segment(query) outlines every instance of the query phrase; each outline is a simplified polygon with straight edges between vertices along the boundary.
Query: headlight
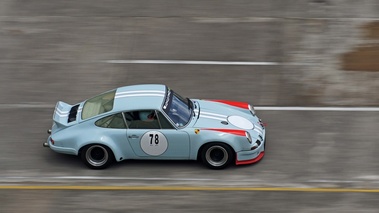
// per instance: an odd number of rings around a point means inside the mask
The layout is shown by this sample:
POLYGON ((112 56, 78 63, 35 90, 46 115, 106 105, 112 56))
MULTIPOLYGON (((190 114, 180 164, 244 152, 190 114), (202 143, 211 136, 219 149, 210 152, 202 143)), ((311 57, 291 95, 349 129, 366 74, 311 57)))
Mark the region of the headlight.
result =
POLYGON ((255 111, 253 106, 249 104, 248 107, 250 112, 254 117, 255 115, 255 111))
POLYGON ((250 134, 248 134, 250 133, 246 131, 245 133, 246 137, 250 144, 252 143, 252 139, 250 134))

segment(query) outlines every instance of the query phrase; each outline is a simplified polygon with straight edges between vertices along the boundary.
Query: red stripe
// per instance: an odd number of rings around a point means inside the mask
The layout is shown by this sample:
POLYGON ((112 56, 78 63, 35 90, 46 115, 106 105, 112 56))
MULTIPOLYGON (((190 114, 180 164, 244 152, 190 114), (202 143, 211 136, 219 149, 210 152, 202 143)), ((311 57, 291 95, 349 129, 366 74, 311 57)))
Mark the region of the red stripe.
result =
POLYGON ((208 100, 210 101, 222 103, 233 106, 245 109, 249 109, 248 106, 250 104, 243 102, 230 101, 226 100, 208 100))
POLYGON ((232 134, 240 136, 246 136, 245 130, 240 130, 230 129, 226 129, 210 128, 206 128, 201 130, 207 130, 216 131, 232 134))
POLYGON ((264 154, 264 151, 262 152, 255 158, 250 160, 238 161, 236 157, 236 165, 242 165, 251 164, 255 163, 259 161, 263 158, 264 154))

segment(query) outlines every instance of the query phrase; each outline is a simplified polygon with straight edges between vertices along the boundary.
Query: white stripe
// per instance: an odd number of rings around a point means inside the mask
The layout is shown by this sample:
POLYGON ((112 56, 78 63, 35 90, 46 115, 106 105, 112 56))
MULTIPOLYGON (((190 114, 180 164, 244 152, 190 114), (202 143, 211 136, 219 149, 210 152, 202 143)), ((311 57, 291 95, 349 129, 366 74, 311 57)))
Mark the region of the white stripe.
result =
POLYGON ((55 109, 57 113, 62 114, 69 114, 69 111, 63 111, 58 108, 55 109))
POLYGON ((207 118, 217 120, 226 121, 226 119, 223 119, 218 117, 214 117, 210 116, 200 115, 201 118, 207 118))
POLYGON ((264 130, 260 128, 260 126, 259 128, 257 124, 254 124, 254 128, 259 129, 257 130, 262 131, 264 130))
POLYGON ((63 113, 63 114, 57 111, 56 110, 54 114, 59 116, 60 117, 66 117, 70 114, 68 113, 63 113))
POLYGON ((153 90, 143 90, 139 91, 130 91, 120 92, 116 93, 116 96, 122 94, 127 94, 142 93, 158 93, 165 94, 165 91, 153 90))
POLYGON ((365 112, 363 111, 375 112, 379 111, 379 107, 253 107, 257 110, 268 111, 356 111, 354 112, 360 111, 365 112))
POLYGON ((202 114, 207 115, 218 116, 219 117, 226 118, 229 116, 214 113, 207 112, 201 111, 200 115, 204 115, 202 114))
MULTIPOLYGON (((284 107, 280 106, 274 107, 257 106, 253 107, 257 110, 266 111, 335 111, 366 112, 379 112, 379 107, 284 107)), ((24 103, 26 104, 0 104, 0 109, 8 109, 27 108, 54 108, 55 106, 56 105, 46 104, 24 103)))
POLYGON ((58 112, 56 112, 55 115, 58 115, 60 117, 66 117, 70 114, 61 114, 58 112))
POLYGON ((252 129, 262 135, 263 133, 257 129, 256 128, 252 129))
POLYGON ((66 113, 68 114, 62 114, 58 112, 55 113, 55 114, 61 117, 66 117, 70 114, 66 113))
POLYGON ((238 61, 201 61, 181 60, 107 60, 106 63, 119 64, 172 64, 193 65, 236 65, 253 66, 257 66, 255 65, 262 66, 266 66, 279 65, 279 63, 277 62, 258 62, 238 61))
POLYGON ((138 97, 149 96, 153 96, 164 97, 164 95, 162 94, 132 94, 128 95, 123 95, 115 96, 116 100, 118 98, 133 97, 138 97))

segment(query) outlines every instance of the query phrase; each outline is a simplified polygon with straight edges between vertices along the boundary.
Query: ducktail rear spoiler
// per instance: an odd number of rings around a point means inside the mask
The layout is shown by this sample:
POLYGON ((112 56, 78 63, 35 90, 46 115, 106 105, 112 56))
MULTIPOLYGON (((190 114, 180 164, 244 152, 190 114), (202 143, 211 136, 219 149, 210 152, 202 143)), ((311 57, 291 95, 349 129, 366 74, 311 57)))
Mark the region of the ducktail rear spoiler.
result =
POLYGON ((58 101, 55 107, 54 113, 53 116, 53 121, 57 124, 59 128, 66 127, 71 125, 76 122, 72 122, 75 121, 76 121, 77 111, 78 113, 79 104, 74 106, 61 101, 58 101))
POLYGON ((55 107, 54 113, 53 115, 53 119, 55 123, 59 126, 64 126, 64 127, 68 126, 68 118, 70 111, 72 107, 72 105, 70 105, 64 102, 60 101, 58 101, 55 107))

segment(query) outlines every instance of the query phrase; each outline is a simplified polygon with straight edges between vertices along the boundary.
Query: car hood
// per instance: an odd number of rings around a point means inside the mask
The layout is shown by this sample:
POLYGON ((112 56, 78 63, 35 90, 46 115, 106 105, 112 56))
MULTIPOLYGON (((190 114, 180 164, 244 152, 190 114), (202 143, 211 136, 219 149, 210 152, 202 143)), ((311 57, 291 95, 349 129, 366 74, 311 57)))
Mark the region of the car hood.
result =
POLYGON ((253 129, 255 125, 259 125, 259 120, 256 116, 252 116, 249 110, 236 107, 226 104, 208 100, 195 100, 197 107, 195 110, 197 120, 192 127, 196 128, 215 128, 238 129, 253 129))

